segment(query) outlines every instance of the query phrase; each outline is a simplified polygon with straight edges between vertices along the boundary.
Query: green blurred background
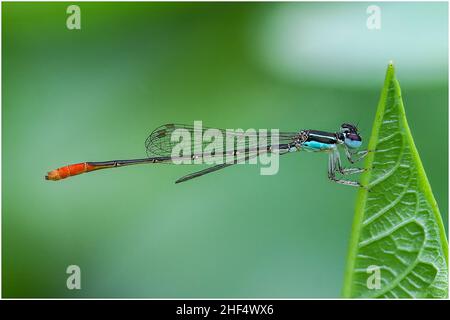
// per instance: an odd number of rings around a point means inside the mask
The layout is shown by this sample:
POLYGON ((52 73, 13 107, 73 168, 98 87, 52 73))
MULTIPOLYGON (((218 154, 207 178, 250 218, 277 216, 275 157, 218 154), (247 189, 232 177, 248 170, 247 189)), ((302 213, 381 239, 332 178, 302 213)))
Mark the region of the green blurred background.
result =
POLYGON ((81 3, 81 30, 66 29, 67 3, 2 3, 2 86, 2 262, 3 296, 11 297, 340 297, 356 190, 329 182, 326 175, 327 157, 320 154, 295 153, 280 159, 280 172, 273 176, 260 176, 257 166, 238 166, 176 186, 173 181, 199 167, 152 165, 101 171, 58 182, 44 181, 45 172, 69 163, 140 157, 145 156, 144 141, 148 134, 159 125, 172 122, 185 123, 201 120, 208 126, 236 128, 278 128, 289 131, 311 128, 336 131, 342 122, 356 122, 368 139, 388 61, 394 59, 412 132, 447 229, 448 195, 448 44, 446 3, 381 3, 381 30, 369 30, 366 25, 368 3, 219 3, 81 3), (81 267, 83 289, 70 291, 66 287, 66 268, 73 263, 81 267))

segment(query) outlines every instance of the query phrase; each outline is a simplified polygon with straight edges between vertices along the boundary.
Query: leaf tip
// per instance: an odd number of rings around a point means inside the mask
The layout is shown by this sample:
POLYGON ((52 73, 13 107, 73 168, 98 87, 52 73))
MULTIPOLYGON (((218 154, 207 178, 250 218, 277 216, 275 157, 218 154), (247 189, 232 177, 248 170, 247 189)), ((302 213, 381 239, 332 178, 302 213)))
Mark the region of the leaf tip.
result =
POLYGON ((390 60, 388 64, 388 71, 394 71, 395 69, 394 65, 394 61, 392 60, 390 60))

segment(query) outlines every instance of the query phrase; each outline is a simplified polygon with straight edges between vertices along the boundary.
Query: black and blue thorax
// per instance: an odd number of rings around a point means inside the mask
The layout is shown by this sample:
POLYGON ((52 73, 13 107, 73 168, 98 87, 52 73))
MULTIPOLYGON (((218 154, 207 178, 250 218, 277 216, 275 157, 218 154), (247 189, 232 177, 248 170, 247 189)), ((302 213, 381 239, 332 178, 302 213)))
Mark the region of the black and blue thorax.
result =
POLYGON ((302 133, 304 133, 305 140, 301 144, 301 149, 307 151, 314 152, 327 151, 335 148, 339 141, 338 137, 336 133, 328 132, 313 130, 306 130, 302 133))

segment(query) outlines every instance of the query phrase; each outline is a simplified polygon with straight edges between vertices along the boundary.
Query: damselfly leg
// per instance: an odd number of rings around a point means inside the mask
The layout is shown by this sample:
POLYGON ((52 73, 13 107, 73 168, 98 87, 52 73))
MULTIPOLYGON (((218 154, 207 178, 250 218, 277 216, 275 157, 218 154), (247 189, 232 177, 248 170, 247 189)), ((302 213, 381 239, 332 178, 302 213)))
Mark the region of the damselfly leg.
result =
POLYGON ((328 172, 328 178, 334 182, 341 184, 346 185, 357 187, 364 187, 358 182, 344 179, 340 179, 336 177, 336 173, 339 173, 343 175, 348 175, 362 173, 368 170, 365 168, 343 168, 341 162, 339 151, 335 148, 329 153, 328 172))
POLYGON ((366 156, 367 156, 369 152, 372 152, 372 150, 366 150, 354 152, 351 152, 346 146, 345 149, 345 153, 347 158, 349 162, 353 164, 360 161, 366 156), (357 158, 353 158, 354 156, 358 156, 357 158))

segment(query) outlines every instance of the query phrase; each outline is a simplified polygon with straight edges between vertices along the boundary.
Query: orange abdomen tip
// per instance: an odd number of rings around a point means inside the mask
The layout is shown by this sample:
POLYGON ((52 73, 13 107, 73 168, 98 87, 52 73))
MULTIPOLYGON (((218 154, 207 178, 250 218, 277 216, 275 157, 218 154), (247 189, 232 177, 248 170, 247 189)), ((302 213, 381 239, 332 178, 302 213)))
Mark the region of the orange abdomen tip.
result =
POLYGON ((46 180, 54 180, 52 181, 60 180, 61 178, 58 171, 60 169, 58 169, 48 172, 46 176, 45 177, 46 180))
POLYGON ((67 178, 68 177, 80 174, 86 172, 94 170, 95 168, 94 166, 87 164, 89 163, 83 162, 85 163, 81 163, 69 165, 53 170, 47 173, 45 177, 46 180, 50 180, 55 181, 67 178))

